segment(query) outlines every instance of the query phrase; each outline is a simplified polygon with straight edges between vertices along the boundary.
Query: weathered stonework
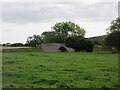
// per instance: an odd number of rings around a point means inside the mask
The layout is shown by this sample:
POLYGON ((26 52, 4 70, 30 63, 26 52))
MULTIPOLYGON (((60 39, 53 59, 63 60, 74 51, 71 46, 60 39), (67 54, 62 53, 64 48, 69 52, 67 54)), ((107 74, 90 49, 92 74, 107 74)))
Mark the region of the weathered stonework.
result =
POLYGON ((74 52, 74 49, 66 47, 64 44, 58 43, 43 43, 41 44, 41 48, 43 51, 54 52, 61 52, 60 47, 61 49, 61 47, 66 49, 66 51, 70 52, 74 52))

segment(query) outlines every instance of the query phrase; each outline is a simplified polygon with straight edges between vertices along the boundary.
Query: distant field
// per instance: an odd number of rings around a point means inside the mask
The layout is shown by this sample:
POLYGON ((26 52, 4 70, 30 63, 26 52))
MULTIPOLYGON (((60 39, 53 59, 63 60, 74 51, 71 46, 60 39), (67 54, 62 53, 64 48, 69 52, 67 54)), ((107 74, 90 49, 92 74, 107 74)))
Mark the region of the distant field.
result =
POLYGON ((21 47, 2 47, 2 49, 13 49, 24 48, 31 48, 29 47, 25 47, 27 46, 23 47, 25 46, 21 47))
POLYGON ((29 47, 24 46, 18 47, 9 47, 5 46, 7 47, 2 47, 0 48, 4 50, 7 49, 20 49, 23 48, 21 49, 26 48, 31 48, 29 47))
POLYGON ((96 52, 92 53, 80 52, 75 52, 71 53, 65 52, 66 53, 60 52, 56 52, 58 53, 52 52, 53 53, 46 52, 42 52, 34 50, 30 49, 32 50, 19 50, 7 52, 3 52, 2 59, 3 65, 2 70, 3 68, 3 88, 114 88, 119 87, 118 82, 118 56, 117 54, 113 54, 109 52, 96 52))

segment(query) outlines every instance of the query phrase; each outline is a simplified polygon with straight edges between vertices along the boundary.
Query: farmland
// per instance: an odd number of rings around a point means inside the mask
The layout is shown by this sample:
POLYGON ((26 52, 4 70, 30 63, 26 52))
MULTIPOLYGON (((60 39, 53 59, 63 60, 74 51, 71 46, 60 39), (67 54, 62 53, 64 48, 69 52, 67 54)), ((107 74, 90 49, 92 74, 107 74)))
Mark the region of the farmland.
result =
POLYGON ((21 50, 16 50, 4 51, 2 54, 2 61, 3 67, 2 65, 3 75, 3 80, 2 82, 3 88, 114 88, 119 87, 118 82, 118 56, 117 54, 113 54, 110 52, 95 52, 91 53, 81 52, 70 52, 72 53, 66 52, 42 52, 38 50, 30 49, 19 49, 21 50))

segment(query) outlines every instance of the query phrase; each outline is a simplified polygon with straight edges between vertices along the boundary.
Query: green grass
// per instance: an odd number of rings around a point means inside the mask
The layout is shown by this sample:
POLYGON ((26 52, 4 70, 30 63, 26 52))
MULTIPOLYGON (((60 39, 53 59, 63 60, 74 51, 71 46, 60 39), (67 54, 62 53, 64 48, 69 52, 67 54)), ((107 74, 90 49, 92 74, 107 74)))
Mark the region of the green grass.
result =
POLYGON ((114 88, 119 87, 118 82, 118 56, 117 54, 113 54, 109 52, 96 52, 92 53, 80 52, 75 52, 71 53, 67 52, 63 53, 64 52, 56 52, 58 53, 52 52, 41 52, 33 50, 25 51, 19 51, 15 50, 17 51, 7 52, 3 52, 2 58, 3 68, 2 66, 3 72, 3 78, 2 85, 3 83, 3 88, 114 88))

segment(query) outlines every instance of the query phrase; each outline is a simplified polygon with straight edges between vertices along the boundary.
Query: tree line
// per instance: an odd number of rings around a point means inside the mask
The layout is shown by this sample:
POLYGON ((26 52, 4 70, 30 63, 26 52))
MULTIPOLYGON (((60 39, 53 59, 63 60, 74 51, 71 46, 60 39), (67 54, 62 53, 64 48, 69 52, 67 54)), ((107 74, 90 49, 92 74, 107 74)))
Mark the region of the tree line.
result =
MULTIPOLYGON (((62 43, 66 45, 67 47, 71 47, 72 48, 76 50, 74 51, 79 51, 84 50, 88 52, 92 52, 94 48, 94 45, 99 44, 99 42, 93 42, 89 40, 90 39, 84 37, 86 32, 85 29, 84 29, 77 24, 74 23, 70 21, 68 22, 59 22, 54 25, 51 29, 50 31, 46 31, 44 32, 40 35, 35 35, 28 37, 26 42, 25 44, 19 43, 12 43, 14 44, 7 43, 2 45, 5 46, 7 45, 12 46, 27 46, 36 47, 41 45, 41 43, 62 43)), ((113 46, 118 53, 120 50, 120 17, 117 18, 111 22, 111 24, 107 30, 107 36, 105 40, 104 45, 107 45, 105 46, 112 48, 113 46)))
MULTIPOLYGON (((44 32, 40 35, 33 35, 32 37, 28 37, 27 40, 26 44, 29 44, 27 45, 35 47, 41 44, 42 43, 62 43, 66 45, 67 47, 71 47, 72 48, 76 50, 74 51, 78 51, 85 50, 89 52, 92 52, 94 47, 95 43, 84 37, 86 32, 83 28, 78 25, 74 23, 69 21, 70 22, 60 22, 55 24, 51 29, 51 31, 46 31, 44 32)), ((117 18, 111 22, 111 24, 106 31, 107 31, 107 37, 105 38, 104 45, 107 45, 105 46, 112 48, 113 46, 118 53, 120 50, 120 38, 119 40, 120 36, 120 17, 117 18)))
POLYGON ((32 37, 28 37, 27 40, 27 44, 30 46, 36 47, 40 45, 42 43, 62 43, 66 45, 68 47, 75 49, 75 51, 79 51, 84 50, 88 52, 92 52, 93 50, 93 46, 92 42, 87 39, 84 37, 86 32, 83 28, 78 25, 74 23, 69 21, 70 22, 60 22, 55 24, 51 29, 51 31, 46 31, 44 32, 40 35, 33 35, 32 37))

